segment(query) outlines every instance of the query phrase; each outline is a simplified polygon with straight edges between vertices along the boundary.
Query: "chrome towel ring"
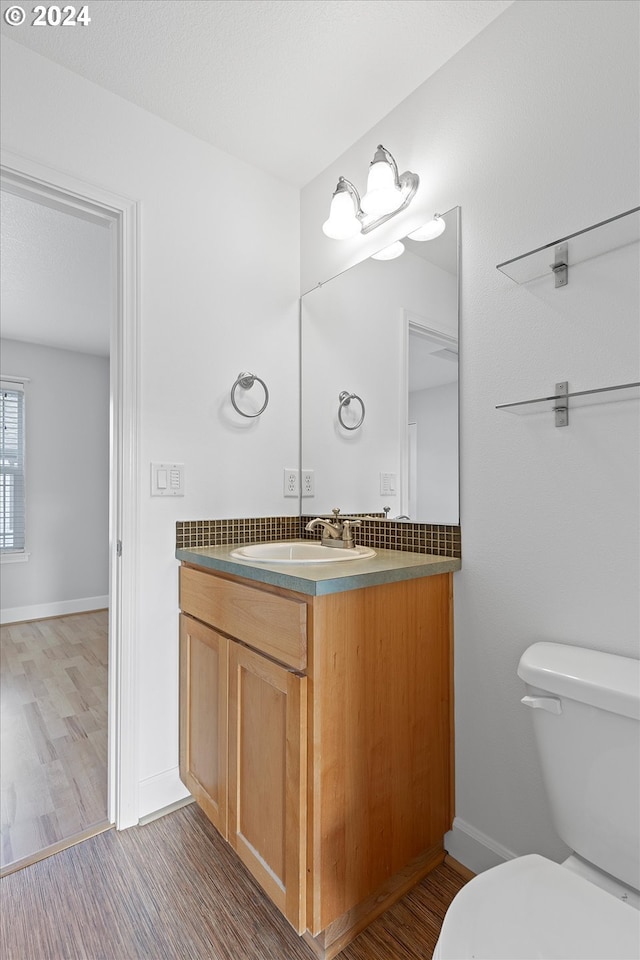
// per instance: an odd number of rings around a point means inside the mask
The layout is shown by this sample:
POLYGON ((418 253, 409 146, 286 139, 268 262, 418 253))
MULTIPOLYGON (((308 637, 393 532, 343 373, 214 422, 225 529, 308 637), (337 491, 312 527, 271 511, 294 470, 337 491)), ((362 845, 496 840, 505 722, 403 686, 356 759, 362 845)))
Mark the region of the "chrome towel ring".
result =
POLYGON ((242 417, 252 418, 260 416, 267 407, 269 400, 269 392, 265 382, 254 374, 246 372, 241 372, 232 386, 230 396, 233 407, 242 417), (251 389, 256 381, 261 385, 264 391, 264 402, 260 409, 255 413, 248 413, 239 408, 235 395, 237 388, 240 387, 245 390, 251 389))
POLYGON ((361 398, 354 393, 350 393, 347 391, 342 391, 339 395, 338 419, 343 428, 349 430, 357 430, 362 424, 365 417, 365 407, 361 398), (361 407, 361 415, 357 422, 353 425, 347 425, 343 419, 343 412, 345 408, 349 406, 352 400, 357 400, 361 407))

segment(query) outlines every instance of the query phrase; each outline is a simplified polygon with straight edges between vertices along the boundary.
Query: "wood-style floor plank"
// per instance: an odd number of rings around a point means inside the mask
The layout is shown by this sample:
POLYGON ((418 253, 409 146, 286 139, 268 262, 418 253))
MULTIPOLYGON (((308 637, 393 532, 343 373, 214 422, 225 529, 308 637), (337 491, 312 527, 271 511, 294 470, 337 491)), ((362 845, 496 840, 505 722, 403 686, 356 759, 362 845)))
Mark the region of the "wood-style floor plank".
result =
MULTIPOLYGON (((4 960, 231 960, 313 960, 309 949, 262 892, 229 846, 223 841, 194 803, 157 820, 119 833, 112 829, 0 880, 0 952, 4 960)), ((340 960, 427 960, 431 957, 448 903, 466 881, 444 863, 365 931, 340 954, 340 960)))
POLYGON ((0 873, 52 845, 107 821, 107 786, 108 610, 4 626, 0 630, 0 829, 0 873))

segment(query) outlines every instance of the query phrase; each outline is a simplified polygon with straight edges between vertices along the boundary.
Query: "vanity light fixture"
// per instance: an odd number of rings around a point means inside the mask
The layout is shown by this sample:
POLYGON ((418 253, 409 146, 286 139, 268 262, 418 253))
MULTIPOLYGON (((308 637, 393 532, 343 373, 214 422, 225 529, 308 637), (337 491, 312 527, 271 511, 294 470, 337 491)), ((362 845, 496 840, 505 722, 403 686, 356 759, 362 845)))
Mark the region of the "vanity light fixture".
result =
POLYGON ((419 228, 408 235, 410 239, 417 241, 426 241, 434 239, 441 235, 444 231, 446 227, 446 223, 442 216, 436 213, 432 219, 419 228))
POLYGON ((404 244, 400 241, 396 241, 376 253, 371 255, 371 259, 379 260, 383 261, 395 259, 403 254, 405 249, 404 244))
POLYGON ((416 192, 419 184, 418 175, 408 171, 399 176, 397 164, 391 153, 382 144, 378 146, 370 166, 367 184, 367 191, 362 200, 354 184, 340 176, 332 198, 329 217, 322 228, 326 236, 336 239, 346 239, 359 233, 366 234, 391 218, 408 206, 416 192))

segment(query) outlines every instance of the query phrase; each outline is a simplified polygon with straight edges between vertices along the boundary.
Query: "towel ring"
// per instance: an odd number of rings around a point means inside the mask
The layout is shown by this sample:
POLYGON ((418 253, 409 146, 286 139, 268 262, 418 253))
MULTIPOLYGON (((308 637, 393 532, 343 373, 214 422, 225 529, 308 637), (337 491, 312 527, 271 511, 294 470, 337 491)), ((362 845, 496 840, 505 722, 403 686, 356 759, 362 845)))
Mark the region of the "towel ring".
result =
POLYGON ((232 387, 230 396, 233 407, 241 416, 248 418, 254 418, 259 416, 263 413, 267 406, 269 401, 269 392, 265 383, 262 379, 251 373, 245 372, 240 372, 232 387), (246 413, 239 407, 235 397, 236 390, 239 386, 246 390, 251 389, 256 381, 262 386, 265 395, 263 404, 257 413, 246 413))
POLYGON ((362 424, 365 417, 365 407, 361 398, 354 393, 350 393, 347 391, 342 391, 339 395, 339 399, 338 418, 341 425, 344 429, 351 430, 357 430, 362 424), (361 407, 361 416, 355 425, 350 426, 345 423, 342 416, 344 408, 350 406, 351 400, 357 400, 361 407))

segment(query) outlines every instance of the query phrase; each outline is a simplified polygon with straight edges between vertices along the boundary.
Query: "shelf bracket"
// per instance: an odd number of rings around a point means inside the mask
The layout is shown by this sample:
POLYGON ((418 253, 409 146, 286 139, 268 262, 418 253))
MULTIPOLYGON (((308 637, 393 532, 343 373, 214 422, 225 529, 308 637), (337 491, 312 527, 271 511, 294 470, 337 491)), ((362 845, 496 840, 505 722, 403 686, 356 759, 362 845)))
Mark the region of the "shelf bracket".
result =
POLYGON ((555 288, 559 288, 568 284, 568 243, 564 242, 556 246, 554 252, 554 263, 549 265, 555 276, 555 288))
POLYGON ((564 381, 555 383, 555 395, 558 401, 554 407, 555 417, 555 427, 565 427, 569 425, 569 411, 568 388, 568 381, 564 381))

